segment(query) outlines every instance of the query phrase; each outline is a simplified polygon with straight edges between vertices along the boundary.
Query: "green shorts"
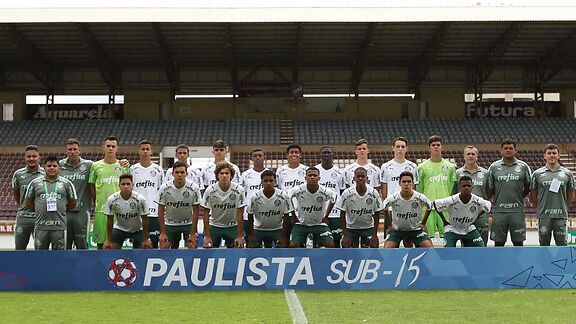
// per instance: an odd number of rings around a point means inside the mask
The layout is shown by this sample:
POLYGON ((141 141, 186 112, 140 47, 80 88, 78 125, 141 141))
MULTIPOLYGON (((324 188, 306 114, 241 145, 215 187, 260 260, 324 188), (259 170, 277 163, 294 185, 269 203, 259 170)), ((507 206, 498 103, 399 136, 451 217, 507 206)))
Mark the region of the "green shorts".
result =
POLYGON ((541 218, 538 220, 539 230, 539 240, 540 246, 550 246, 552 234, 554 235, 554 240, 557 246, 566 246, 567 244, 566 238, 567 234, 567 220, 563 218, 541 218))
POLYGON ((489 235, 488 220, 490 216, 489 214, 483 214, 475 220, 473 224, 476 228, 478 231, 484 242, 484 246, 487 246, 488 238, 489 235))
POLYGON ((356 242, 360 239, 362 243, 361 245, 364 245, 364 243, 370 240, 373 235, 374 231, 374 228, 370 228, 366 229, 348 229, 350 239, 352 242, 356 242))
POLYGON ((510 232, 512 242, 524 242, 526 238, 526 227, 525 216, 524 212, 511 212, 509 213, 495 212, 493 216, 493 221, 491 235, 491 240, 498 242, 506 242, 508 232, 510 232))
POLYGON ((173 249, 178 249, 180 241, 183 239, 185 243, 184 245, 186 246, 189 236, 191 232, 191 225, 165 225, 166 232, 168 240, 171 242, 173 249))
POLYGON ((254 229, 254 231, 255 241, 252 243, 251 247, 258 248, 262 247, 262 243, 265 242, 271 242, 273 246, 279 246, 278 242, 280 238, 282 231, 281 229, 268 231, 254 229))
POLYGON ((106 241, 107 237, 107 216, 102 212, 95 212, 94 217, 93 224, 92 237, 92 241, 98 244, 102 244, 106 241))
POLYGON ((307 226, 299 224, 294 224, 293 229, 292 227, 291 241, 300 243, 301 244, 306 244, 306 239, 309 234, 312 234, 314 242, 323 243, 327 241, 333 241, 333 237, 331 231, 327 225, 319 225, 307 226))
POLYGON ((65 230, 49 230, 35 229, 34 236, 34 245, 36 250, 48 250, 51 244, 53 250, 64 250, 66 242, 65 237, 66 237, 65 230))
POLYGON ((25 217, 19 216, 21 217, 16 217, 16 221, 14 231, 15 229, 15 250, 26 250, 30 239, 30 237, 34 235, 36 218, 34 217, 25 217))
POLYGON ((111 242, 116 244, 122 247, 123 244, 126 239, 133 239, 133 245, 134 249, 140 248, 142 244, 143 240, 143 231, 141 230, 138 231, 133 233, 127 232, 114 228, 112 231, 112 237, 110 240, 111 242))
POLYGON ((385 241, 389 241, 394 242, 398 247, 403 240, 407 239, 413 242, 416 246, 420 246, 422 242, 427 241, 431 241, 427 233, 421 229, 417 230, 407 231, 396 230, 390 231, 385 241))
POLYGON ((82 211, 76 211, 72 212, 70 211, 66 213, 67 227, 67 232, 66 249, 71 250, 73 246, 76 246, 76 249, 88 249, 87 238, 88 229, 88 225, 90 220, 90 216, 88 211, 84 210, 82 211))
POLYGON ((237 236, 237 225, 230 227, 217 227, 210 224, 210 231, 212 242, 212 246, 216 248, 221 246, 221 241, 224 240, 226 247, 234 247, 234 242, 237 236))
POLYGON ((456 243, 460 240, 463 247, 484 247, 484 243, 478 231, 476 229, 464 235, 451 232, 445 232, 445 237, 446 243, 445 247, 456 247, 456 243))

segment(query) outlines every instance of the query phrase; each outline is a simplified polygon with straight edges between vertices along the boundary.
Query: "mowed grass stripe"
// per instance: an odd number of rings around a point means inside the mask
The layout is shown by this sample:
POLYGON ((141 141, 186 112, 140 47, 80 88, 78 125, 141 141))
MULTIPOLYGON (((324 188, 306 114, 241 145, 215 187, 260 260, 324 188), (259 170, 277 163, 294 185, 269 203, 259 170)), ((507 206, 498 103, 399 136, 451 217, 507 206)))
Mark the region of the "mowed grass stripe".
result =
POLYGON ((515 290, 479 290, 391 291, 296 291, 309 323, 456 323, 460 324, 465 323, 564 323, 571 322, 576 315, 576 289, 550 290, 536 290, 519 289, 515 290))
POLYGON ((197 291, 175 292, 28 292, 24 293, 0 292, 0 300, 1 306, 0 323, 102 323, 106 321, 113 323, 275 323, 292 323, 291 316, 282 289, 274 291, 215 291, 203 292, 197 291))

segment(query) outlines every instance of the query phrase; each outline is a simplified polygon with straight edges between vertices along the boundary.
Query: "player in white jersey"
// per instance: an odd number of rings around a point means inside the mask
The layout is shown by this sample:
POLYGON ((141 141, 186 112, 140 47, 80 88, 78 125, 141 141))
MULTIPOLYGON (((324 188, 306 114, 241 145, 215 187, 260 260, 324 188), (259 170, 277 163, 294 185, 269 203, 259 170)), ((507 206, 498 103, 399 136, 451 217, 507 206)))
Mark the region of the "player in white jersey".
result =
MULTIPOLYGON (((265 156, 263 151, 259 148, 255 148, 251 153, 251 160, 253 164, 252 168, 249 169, 243 172, 240 177, 240 183, 244 189, 246 197, 245 198, 246 203, 249 203, 253 195, 257 192, 262 189, 262 182, 261 178, 262 172, 269 169, 264 167, 265 156)), ((248 222, 248 208, 245 208, 244 213, 244 239, 247 243, 251 232, 248 222)))
POLYGON ((413 189, 414 185, 412 172, 404 171, 399 175, 400 190, 390 195, 384 200, 385 216, 390 224, 385 244, 385 248, 397 248, 402 240, 408 239, 419 247, 428 248, 433 246, 429 236, 425 231, 426 227, 422 223, 428 216, 432 207, 432 202, 424 195, 418 192, 413 189))
POLYGON ((148 222, 149 237, 152 243, 153 248, 158 248, 158 243, 160 232, 160 228, 158 222, 158 206, 156 202, 158 191, 163 182, 164 174, 162 169, 156 164, 151 161, 151 157, 153 152, 151 142, 147 140, 142 140, 139 144, 138 153, 140 162, 135 164, 130 168, 134 183, 133 190, 145 197, 149 209, 148 222))
POLYGON ((300 185, 305 183, 305 174, 308 167, 300 163, 301 155, 302 151, 301 147, 297 144, 290 144, 287 148, 287 156, 288 164, 278 167, 276 171, 277 181, 277 187, 287 193, 294 188, 300 185))
POLYGON ((203 222, 204 222, 204 248, 219 247, 222 239, 224 240, 227 247, 236 247, 240 248, 244 247, 243 234, 243 210, 245 205, 244 200, 244 190, 240 184, 231 181, 235 174, 233 166, 230 163, 224 162, 217 165, 215 172, 218 182, 210 186, 205 190, 202 203, 204 210, 203 222))
POLYGON ((369 162, 368 158, 369 150, 367 141, 364 139, 359 139, 355 145, 355 149, 356 161, 344 169, 344 182, 347 187, 352 187, 355 185, 354 180, 354 173, 355 169, 361 166, 367 170, 368 177, 367 180, 367 185, 372 188, 379 190, 380 186, 380 168, 373 164, 369 162))
POLYGON ((274 246, 288 247, 289 235, 288 231, 290 223, 290 213, 292 209, 291 201, 288 195, 276 187, 276 176, 274 172, 270 170, 264 170, 261 175, 261 181, 263 188, 252 195, 247 205, 248 218, 247 222, 250 230, 249 243, 249 247, 263 247, 270 248, 274 246))
MULTIPOLYGON (((189 147, 185 144, 179 144, 176 148, 176 160, 184 163, 188 166, 187 169, 187 179, 189 182, 196 183, 202 190, 203 188, 201 181, 201 168, 196 166, 192 166, 189 162, 189 147)), ((173 173, 173 167, 172 167, 168 169, 167 168, 164 179, 164 183, 173 180, 172 171, 173 173)))
POLYGON ((351 187, 345 190, 338 199, 335 206, 340 212, 340 221, 343 234, 342 247, 347 248, 351 247, 355 248, 367 246, 378 249, 379 241, 377 233, 380 217, 380 213, 384 208, 380 195, 375 189, 366 186, 367 171, 362 167, 357 167, 354 173, 355 187, 351 187))
POLYGON ((396 192, 401 190, 400 189, 399 177, 402 172, 407 171, 411 172, 414 177, 414 185, 418 185, 419 179, 417 165, 413 162, 406 159, 406 155, 408 143, 404 137, 398 137, 393 140, 392 147, 394 158, 381 165, 381 195, 384 199, 396 192))
POLYGON ((214 157, 214 162, 207 165, 202 169, 201 174, 201 181, 205 189, 206 188, 213 185, 218 182, 215 171, 218 165, 225 162, 232 166, 234 170, 231 181, 237 184, 240 184, 240 171, 237 165, 225 160, 225 157, 227 153, 227 148, 226 143, 222 140, 216 140, 213 145, 212 153, 214 157))
POLYGON ((160 235, 159 239, 161 248, 167 248, 178 249, 180 240, 182 239, 187 242, 188 248, 193 249, 197 248, 197 228, 199 209, 202 197, 198 185, 187 180, 187 165, 179 161, 173 165, 173 180, 162 185, 159 191, 157 202, 159 209, 158 213, 160 228, 160 235))
MULTIPOLYGON (((345 188, 342 174, 339 168, 333 164, 334 156, 334 152, 332 147, 327 145, 327 146, 322 147, 320 151, 321 163, 315 166, 320 172, 320 180, 319 184, 334 192, 337 200, 341 193, 345 188)), ((332 234, 335 246, 339 249, 342 238, 342 229, 340 225, 340 220, 339 211, 334 207, 328 218, 328 224, 332 234)))
POLYGON ((328 226, 328 217, 333 207, 335 200, 335 196, 332 191, 323 186, 319 185, 320 176, 319 171, 316 167, 311 167, 306 170, 306 184, 303 184, 291 190, 290 195, 291 199, 296 200, 297 203, 295 207, 298 211, 297 216, 297 222, 293 225, 290 247, 301 247, 306 241, 307 236, 312 234, 314 241, 327 248, 334 248, 333 238, 328 226), (326 201, 330 202, 326 207, 326 201))
MULTIPOLYGON (((462 176, 458 181, 460 192, 452 196, 434 201, 434 207, 440 216, 444 224, 445 235, 446 243, 445 247, 455 247, 459 239, 464 247, 484 247, 484 243, 479 233, 473 224, 479 215, 490 211, 491 206, 490 202, 478 196, 472 194, 472 186, 473 188, 472 178, 468 176, 462 176), (443 215, 443 211, 449 211, 447 220, 443 215)), ((425 223, 426 219, 422 221, 425 223)))
POLYGON ((119 183, 120 191, 109 196, 104 206, 104 213, 107 217, 107 238, 103 246, 104 249, 120 249, 127 238, 133 239, 133 248, 151 248, 152 244, 148 235, 148 208, 146 200, 143 196, 133 190, 133 177, 129 174, 122 174, 119 178, 119 183))

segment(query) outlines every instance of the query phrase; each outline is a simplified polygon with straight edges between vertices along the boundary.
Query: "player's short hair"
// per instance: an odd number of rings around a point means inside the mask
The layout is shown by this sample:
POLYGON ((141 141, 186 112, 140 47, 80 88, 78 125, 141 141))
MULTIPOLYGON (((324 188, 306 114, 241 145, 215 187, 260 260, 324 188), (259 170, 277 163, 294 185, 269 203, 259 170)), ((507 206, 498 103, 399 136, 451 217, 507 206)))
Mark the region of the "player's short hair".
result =
POLYGON ((560 151, 559 147, 556 144, 550 143, 548 144, 544 147, 544 152, 546 152, 548 150, 554 150, 554 149, 558 151, 559 153, 560 151))
POLYGON ((69 138, 68 140, 67 138, 66 145, 73 145, 75 144, 79 146, 80 144, 79 140, 75 138, 69 138))
POLYGON ((299 153, 302 153, 302 149, 300 145, 293 143, 289 145, 288 144, 286 151, 286 153, 289 153, 290 150, 295 148, 299 150, 299 153))
POLYGON ((251 156, 256 152, 260 152, 264 153, 263 149, 259 148, 254 148, 251 152, 251 156))
POLYGON ((38 146, 36 145, 27 145, 25 148, 25 152, 30 150, 38 152, 38 146))
POLYGON ((148 145, 152 145, 152 144, 149 140, 145 139, 141 141, 140 141, 138 145, 139 148, 140 146, 148 144, 148 145))
POLYGON ((513 145, 514 148, 516 148, 516 142, 510 138, 505 138, 501 143, 501 147, 502 149, 504 145, 513 145))
POLYGON ((226 148, 226 143, 221 139, 219 139, 214 142, 212 147, 215 148, 226 148))
POLYGON ((401 179, 405 176, 409 176, 411 179, 413 183, 414 179, 414 175, 409 171, 402 171, 404 172, 400 173, 398 180, 400 184, 401 183, 401 179))
POLYGON ((50 155, 46 157, 43 161, 43 165, 47 164, 49 162, 56 162, 58 165, 59 160, 56 156, 52 155, 50 155))
POLYGON ((133 184, 133 176, 131 174, 125 173, 121 175, 120 174, 119 181, 120 183, 122 180, 123 179, 130 179, 130 180, 133 184))
POLYGON ((318 172, 318 174, 320 173, 319 169, 314 166, 310 167, 306 170, 306 175, 307 175, 309 171, 314 171, 318 172))
POLYGON ((472 178, 469 176, 465 175, 459 178, 461 179, 458 180, 458 184, 459 184, 465 181, 469 181, 472 182, 472 178))
POLYGON ((226 168, 229 170, 231 176, 231 180, 235 175, 235 171, 231 164, 225 161, 224 162, 218 163, 218 164, 215 169, 214 174, 215 172, 216 179, 218 179, 218 175, 220 172, 222 170, 226 168))
POLYGON ((325 145, 321 147, 320 151, 323 151, 325 149, 330 149, 333 153, 334 151, 334 150, 332 146, 330 145, 325 145))
POLYGON ((399 136, 395 138, 394 139, 392 142, 392 146, 395 146, 395 144, 397 141, 401 141, 404 142, 407 147, 408 145, 408 141, 405 137, 399 136))
POLYGON ((437 135, 433 135, 429 137, 428 142, 428 146, 429 146, 434 142, 441 142, 439 143, 443 144, 443 138, 441 136, 437 135))
POLYGON ((180 144, 176 147, 175 152, 179 151, 177 150, 180 149, 186 149, 186 150, 189 155, 189 149, 188 145, 184 144, 180 144))
POLYGON ((261 174, 261 178, 263 181, 264 177, 269 176, 273 177, 276 181, 276 175, 273 171, 269 170, 264 170, 261 174))
POLYGON ((116 141, 118 143, 119 141, 117 137, 115 136, 109 136, 104 140, 104 144, 103 142, 104 145, 106 141, 116 141))
POLYGON ((357 168, 356 168, 354 172, 354 176, 356 176, 356 173, 360 171, 362 171, 367 174, 367 170, 363 167, 359 167, 357 168))
POLYGON ((357 140, 355 144, 355 148, 356 148, 361 145, 364 144, 368 145, 368 144, 367 140, 362 138, 362 139, 357 140))
POLYGON ((186 163, 179 161, 177 161, 173 164, 172 169, 173 170, 179 167, 184 167, 187 171, 187 167, 188 167, 186 163))
POLYGON ((466 150, 470 150, 468 149, 474 150, 477 155, 479 151, 478 150, 475 146, 469 145, 465 147, 463 151, 464 154, 466 154, 466 150))

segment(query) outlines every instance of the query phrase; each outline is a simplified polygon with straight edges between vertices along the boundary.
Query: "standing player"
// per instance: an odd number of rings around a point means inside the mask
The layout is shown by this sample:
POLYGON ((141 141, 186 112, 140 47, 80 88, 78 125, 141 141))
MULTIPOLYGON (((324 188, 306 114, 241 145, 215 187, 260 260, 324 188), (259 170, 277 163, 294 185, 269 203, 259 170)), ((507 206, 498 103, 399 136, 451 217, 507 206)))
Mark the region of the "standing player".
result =
POLYGON ((358 167, 354 172, 355 187, 351 187, 345 190, 336 202, 336 207, 340 212, 340 221, 343 234, 342 247, 347 248, 351 247, 356 248, 360 247, 361 242, 368 242, 368 246, 372 248, 378 248, 379 242, 377 233, 380 217, 380 213, 384 208, 379 193, 374 189, 366 186, 367 172, 363 167, 358 167))
POLYGON ((356 142, 355 149, 356 161, 352 164, 348 166, 344 169, 344 182, 347 187, 352 187, 355 185, 354 180, 354 172, 356 168, 361 167, 366 168, 368 177, 367 180, 367 185, 375 189, 379 190, 381 185, 380 182, 380 169, 376 166, 368 161, 369 150, 367 141, 365 139, 361 139, 356 142))
POLYGON ((304 183, 305 174, 308 167, 300 163, 302 151, 301 147, 297 144, 290 144, 287 148, 287 158, 288 164, 278 167, 276 171, 277 181, 278 187, 285 192, 288 193, 294 188, 304 183))
MULTIPOLYGON (((201 168, 197 168, 190 165, 189 160, 189 147, 185 144, 179 144, 176 148, 176 160, 184 163, 188 166, 187 169, 187 180, 198 185, 203 190, 203 186, 201 182, 201 168)), ((173 172, 173 166, 165 172, 164 182, 168 182, 173 180, 172 174, 173 172)))
POLYGON ((103 246, 104 249, 121 249, 123 244, 126 239, 133 239, 133 249, 146 248, 151 248, 152 244, 148 235, 148 208, 146 200, 143 196, 133 190, 133 177, 129 174, 123 174, 119 176, 119 184, 120 190, 109 196, 104 206, 104 213, 107 217, 107 238, 103 246))
POLYGON ((269 248, 276 246, 288 247, 289 235, 288 231, 290 223, 290 212, 292 212, 292 206, 291 201, 287 194, 276 188, 276 177, 275 173, 269 170, 264 170, 261 175, 261 181, 263 185, 263 189, 258 191, 252 195, 247 205, 248 218, 248 222, 250 230, 249 247, 263 247, 269 248))
MULTIPOLYGON (((458 181, 460 192, 447 198, 439 199, 434 201, 434 207, 439 214, 445 226, 445 235, 446 243, 445 247, 456 247, 456 243, 460 240, 463 247, 485 247, 484 243, 479 233, 473 224, 478 216, 483 213, 490 211, 491 206, 490 202, 478 196, 472 194, 472 186, 473 188, 472 178, 468 176, 462 176, 458 181), (449 211, 449 216, 447 220, 443 214, 444 211, 449 211)), ((427 220, 425 216, 423 223, 427 220)))
POLYGON ((402 240, 409 240, 419 247, 428 248, 433 246, 432 242, 425 230, 426 228, 422 220, 427 218, 432 208, 432 202, 424 195, 414 190, 414 177, 412 173, 408 171, 404 171, 399 176, 400 190, 387 197, 384 201, 384 213, 390 225, 384 248, 397 248, 402 240), (389 210, 391 208, 391 215, 389 210))
POLYGON ((158 248, 160 230, 158 216, 158 205, 156 201, 158 195, 158 191, 163 182, 163 170, 156 164, 151 161, 151 157, 153 152, 151 142, 147 140, 142 140, 139 144, 138 148, 139 162, 130 167, 130 172, 133 176, 134 191, 138 192, 146 199, 149 210, 148 219, 148 223, 149 237, 152 243, 152 248, 158 248))
POLYGON ((491 239, 495 242, 495 246, 504 246, 509 232, 514 246, 522 246, 526 238, 526 228, 524 206, 524 197, 529 193, 530 189, 531 170, 527 163, 520 160, 516 159, 516 143, 510 139, 505 139, 501 144, 501 151, 502 159, 492 163, 488 170, 488 198, 492 198, 494 206, 494 211, 492 228, 491 233, 491 239))
POLYGON ((160 244, 162 248, 167 248, 178 249, 180 240, 183 238, 189 248, 193 249, 197 248, 197 227, 199 211, 199 206, 201 202, 201 194, 198 185, 187 180, 187 165, 183 162, 178 161, 174 164, 172 173, 173 179, 160 187, 157 203, 159 208, 158 213, 158 217, 160 232, 160 244))
POLYGON ((231 163, 223 162, 217 165, 214 172, 218 182, 211 185, 205 190, 202 203, 204 210, 204 248, 219 247, 223 238, 228 248, 235 247, 241 248, 244 247, 243 236, 243 220, 244 198, 244 191, 241 185, 231 181, 235 176, 235 169, 231 163))
MULTIPOLYGON (((245 202, 249 203, 253 195, 257 192, 262 189, 263 181, 262 183, 261 177, 262 173, 268 169, 264 167, 265 156, 263 151, 259 148, 255 148, 251 153, 251 160, 253 164, 253 167, 243 172, 240 177, 240 183, 244 189, 245 195, 245 202)), ((244 238, 245 242, 248 242, 248 238, 251 233, 248 222, 248 208, 245 208, 244 213, 244 238)))
POLYGON ((19 206, 16 213, 15 236, 15 250, 26 250, 30 237, 34 233, 35 221, 36 223, 34 211, 26 206, 25 200, 26 189, 31 182, 35 179, 44 176, 44 171, 40 166, 40 159, 37 145, 28 145, 25 149, 25 155, 26 167, 18 169, 14 172, 11 184, 14 199, 19 206))
POLYGON ((214 162, 207 165, 201 172, 201 181, 205 188, 213 185, 218 182, 215 171, 218 165, 225 162, 229 164, 234 170, 231 181, 237 184, 241 183, 240 182, 240 171, 237 165, 234 164, 225 160, 225 157, 227 153, 227 148, 226 143, 222 140, 216 140, 213 145, 212 153, 214 157, 214 162))
POLYGON ((73 209, 76 206, 77 200, 76 192, 72 183, 65 178, 59 176, 60 170, 57 157, 53 156, 48 156, 44 162, 44 167, 45 173, 44 177, 39 177, 30 182, 26 190, 26 203, 27 207, 35 212, 36 218, 34 237, 35 250, 48 250, 51 245, 53 250, 64 250, 66 238, 65 235, 66 227, 66 211, 73 209))
MULTIPOLYGON (((456 170, 457 179, 459 179, 463 176, 469 176, 473 181, 472 193, 486 200, 487 200, 487 178, 488 170, 482 167, 477 164, 478 156, 478 149, 473 146, 466 146, 464 150, 464 165, 460 168, 456 170)), ((484 214, 479 215, 474 224, 484 243, 487 247, 489 230, 489 216, 484 214)))
MULTIPOLYGON (((321 163, 315 166, 320 172, 320 185, 325 187, 330 190, 335 194, 335 199, 337 200, 341 193, 345 188, 342 174, 339 168, 333 164, 334 156, 334 152, 331 146, 323 146, 320 151, 321 163)), ((336 248, 339 248, 341 244, 343 227, 341 228, 339 210, 334 207, 328 217, 328 224, 333 237, 334 243, 336 248)))
POLYGON ((88 249, 87 238, 90 215, 90 209, 92 205, 92 199, 88 181, 91 168, 93 161, 82 159, 78 140, 74 138, 69 138, 66 143, 66 151, 67 157, 59 161, 60 169, 60 176, 70 180, 74 186, 78 199, 76 207, 66 212, 67 233, 66 248, 68 250, 72 249, 73 245, 78 249, 88 249))
MULTIPOLYGON (((418 170, 420 178, 417 191, 423 194, 432 201, 448 197, 454 193, 456 188, 456 178, 455 165, 448 161, 442 158, 442 150, 443 140, 441 136, 433 135, 428 140, 428 144, 430 151, 430 158, 425 161, 418 166, 418 170)), ((428 219, 426 225, 428 229, 428 234, 434 238, 437 230, 440 238, 444 238, 444 227, 441 219, 439 215, 436 211, 432 211, 428 219)))
POLYGON ((97 244, 97 249, 102 249, 107 237, 107 218, 104 212, 104 206, 107 200, 110 196, 118 191, 119 177, 124 173, 129 173, 129 168, 123 168, 116 157, 118 150, 118 138, 111 136, 105 140, 103 147, 104 155, 104 159, 98 161, 93 163, 88 181, 91 189, 92 198, 95 202, 93 232, 93 239, 97 244))
POLYGON ((554 235, 554 239, 557 246, 564 246, 567 244, 566 239, 568 208, 572 206, 574 195, 574 179, 571 171, 559 164, 559 149, 557 145, 553 144, 547 144, 544 149, 544 158, 546 162, 545 166, 538 169, 533 173, 531 180, 531 189, 530 198, 532 205, 537 207, 537 211, 539 230, 539 241, 541 246, 550 246, 552 233, 554 235))
POLYGON ((295 208, 298 211, 297 216, 297 220, 292 229, 292 236, 290 246, 294 248, 301 247, 306 241, 307 235, 313 234, 313 241, 327 248, 331 248, 335 247, 331 232, 328 226, 328 216, 331 212, 335 201, 335 197, 334 193, 325 187, 319 185, 320 176, 319 171, 316 167, 311 167, 306 170, 305 183, 291 190, 290 197, 297 202, 295 208), (329 202, 326 207, 327 200, 329 202))

